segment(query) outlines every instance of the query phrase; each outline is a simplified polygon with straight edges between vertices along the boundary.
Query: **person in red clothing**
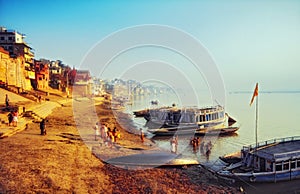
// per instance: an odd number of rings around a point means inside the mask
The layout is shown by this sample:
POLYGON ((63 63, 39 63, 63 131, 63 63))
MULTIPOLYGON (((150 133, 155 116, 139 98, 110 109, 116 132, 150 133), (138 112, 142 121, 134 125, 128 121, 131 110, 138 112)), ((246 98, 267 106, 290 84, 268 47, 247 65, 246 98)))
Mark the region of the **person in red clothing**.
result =
POLYGON ((144 133, 142 129, 140 127, 140 137, 143 144, 144 142, 144 133))

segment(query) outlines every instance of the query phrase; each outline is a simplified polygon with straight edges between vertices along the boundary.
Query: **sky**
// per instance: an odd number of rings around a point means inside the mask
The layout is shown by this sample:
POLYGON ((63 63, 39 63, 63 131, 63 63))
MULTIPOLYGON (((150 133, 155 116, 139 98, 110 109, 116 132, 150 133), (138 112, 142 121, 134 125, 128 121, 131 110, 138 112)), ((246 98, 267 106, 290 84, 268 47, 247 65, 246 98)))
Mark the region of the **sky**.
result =
MULTIPOLYGON (((240 1, 199 1, 193 0, 181 1, 177 0, 169 1, 138 1, 132 0, 124 1, 110 0, 112 1, 56 0, 47 1, 29 0, 25 1, 21 0, 0 0, 0 25, 26 34, 26 41, 34 50, 36 59, 43 58, 54 60, 59 59, 69 66, 79 68, 87 55, 102 40, 114 33, 133 26, 152 24, 168 26, 187 33, 195 38, 205 47, 217 66, 227 91, 249 91, 254 89, 255 83, 259 82, 261 90, 272 91, 300 91, 300 1, 294 0, 280 0, 268 1, 264 0, 240 1)), ((125 53, 121 62, 129 64, 132 58, 143 55, 145 59, 141 58, 141 63, 150 57, 171 63, 177 68, 176 62, 172 61, 176 58, 174 54, 167 57, 169 51, 158 52, 159 50, 145 48, 125 53)), ((184 74, 191 82, 194 75, 188 65, 182 69, 178 67, 179 71, 188 71, 184 74)), ((116 58, 111 65, 111 71, 119 70, 116 58)), ((108 78, 113 75, 107 73, 108 78)), ((186 60, 181 64, 187 64, 186 60)), ((195 80, 192 84, 197 84, 195 80)))

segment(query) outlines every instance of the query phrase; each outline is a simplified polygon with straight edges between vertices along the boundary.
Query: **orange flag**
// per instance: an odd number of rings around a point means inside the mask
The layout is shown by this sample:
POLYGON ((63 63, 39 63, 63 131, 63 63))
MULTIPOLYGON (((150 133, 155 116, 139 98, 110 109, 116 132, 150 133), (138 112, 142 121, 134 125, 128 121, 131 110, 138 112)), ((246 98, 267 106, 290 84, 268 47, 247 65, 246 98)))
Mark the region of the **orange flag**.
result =
POLYGON ((250 105, 251 106, 253 102, 255 97, 258 96, 258 83, 256 83, 256 86, 251 100, 250 105))

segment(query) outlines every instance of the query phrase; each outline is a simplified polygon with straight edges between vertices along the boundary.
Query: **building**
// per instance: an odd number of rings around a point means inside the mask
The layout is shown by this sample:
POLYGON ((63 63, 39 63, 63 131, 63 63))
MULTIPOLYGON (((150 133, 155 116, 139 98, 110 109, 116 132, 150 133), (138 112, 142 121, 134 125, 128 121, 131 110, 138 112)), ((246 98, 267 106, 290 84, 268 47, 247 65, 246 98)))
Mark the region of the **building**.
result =
POLYGON ((44 90, 48 89, 49 85, 49 67, 50 61, 41 59, 42 60, 36 60, 34 61, 35 67, 35 83, 33 85, 35 90, 36 89, 44 90))
POLYGON ((58 60, 54 61, 51 61, 50 64, 49 71, 50 77, 49 84, 52 88, 60 90, 62 85, 61 84, 63 74, 62 61, 58 60))
POLYGON ((10 63, 10 59, 9 52, 3 49, 5 48, 1 47, 0 48, 0 86, 3 87, 7 87, 8 77, 8 64, 10 63))
MULTIPOLYGON (((24 41, 25 35, 13 30, 8 30, 4 27, 0 27, 0 46, 4 48, 4 50, 8 51, 9 52, 9 56, 13 59, 16 64, 14 75, 15 79, 13 82, 7 84, 15 87, 19 90, 31 90, 32 88, 32 82, 35 78, 34 67, 33 59, 34 61, 34 54, 31 47, 24 41)), ((14 63, 12 63, 7 64, 10 65, 14 63)))
POLYGON ((90 72, 87 70, 77 70, 74 68, 69 72, 68 76, 69 80, 69 84, 72 85, 72 95, 75 96, 87 96, 92 95, 92 88, 93 82, 91 78, 90 72))

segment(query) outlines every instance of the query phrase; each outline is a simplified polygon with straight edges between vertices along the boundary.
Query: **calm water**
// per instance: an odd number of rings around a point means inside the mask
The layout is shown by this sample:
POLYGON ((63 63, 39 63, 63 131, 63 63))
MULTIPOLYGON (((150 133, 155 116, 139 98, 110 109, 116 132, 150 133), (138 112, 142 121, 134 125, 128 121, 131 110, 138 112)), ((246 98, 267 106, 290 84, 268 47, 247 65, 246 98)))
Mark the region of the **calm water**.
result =
MULTIPOLYGON (((226 111, 231 116, 237 120, 240 127, 236 135, 220 137, 203 137, 201 141, 213 141, 213 147, 210 156, 208 158, 199 152, 194 152, 189 144, 189 140, 192 135, 189 136, 179 137, 179 143, 178 150, 182 155, 195 158, 202 162, 207 161, 212 162, 222 155, 238 151, 240 150, 242 146, 255 143, 255 104, 254 102, 250 108, 249 102, 253 93, 229 93, 226 98, 226 111)), ((258 140, 261 141, 283 137, 300 135, 300 130, 298 123, 300 112, 300 105, 299 101, 300 93, 259 93, 259 105, 258 136, 258 140)), ((132 105, 129 105, 126 110, 129 114, 133 111, 151 107, 150 102, 152 100, 159 100, 159 106, 170 105, 174 102, 180 104, 176 95, 168 94, 152 96, 136 96, 133 98, 132 105)), ((168 150, 170 146, 168 138, 155 138, 156 143, 161 147, 168 150)), ((136 125, 142 128, 146 131, 145 122, 144 118, 133 118, 136 125)), ((204 103, 204 106, 209 104, 204 103)))

